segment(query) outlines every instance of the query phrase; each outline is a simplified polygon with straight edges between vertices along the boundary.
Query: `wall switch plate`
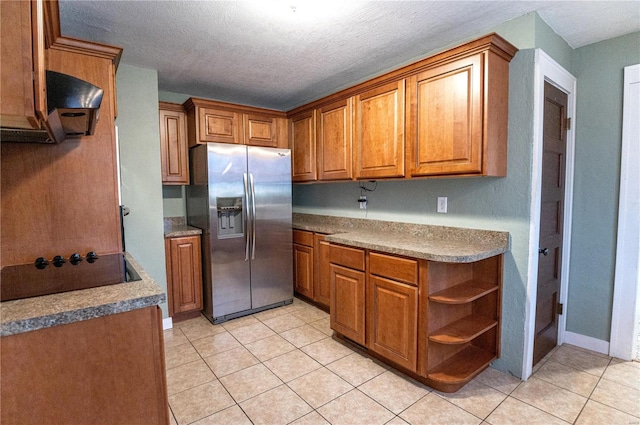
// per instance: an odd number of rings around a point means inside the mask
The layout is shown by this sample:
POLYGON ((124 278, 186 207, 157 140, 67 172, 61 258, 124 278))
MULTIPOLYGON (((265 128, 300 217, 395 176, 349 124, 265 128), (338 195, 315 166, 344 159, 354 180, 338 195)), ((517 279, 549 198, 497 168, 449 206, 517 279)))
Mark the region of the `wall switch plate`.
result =
POLYGON ((438 197, 437 200, 437 212, 440 213, 447 213, 447 197, 438 197))

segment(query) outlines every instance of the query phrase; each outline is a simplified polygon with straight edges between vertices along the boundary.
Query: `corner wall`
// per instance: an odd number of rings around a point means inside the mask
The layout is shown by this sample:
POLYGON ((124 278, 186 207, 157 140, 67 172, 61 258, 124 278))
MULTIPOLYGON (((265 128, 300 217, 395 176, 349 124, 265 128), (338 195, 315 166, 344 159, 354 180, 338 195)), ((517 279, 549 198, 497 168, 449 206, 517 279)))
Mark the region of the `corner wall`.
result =
POLYGON ((576 49, 573 56, 574 74, 577 78, 576 135, 573 232, 571 254, 569 292, 567 311, 567 331, 606 341, 610 341, 610 335, 616 250, 622 125, 623 87, 623 67, 640 63, 640 33, 637 32, 576 49))
MULTIPOLYGON (((117 122, 119 137, 122 203, 130 209, 130 214, 124 218, 126 251, 133 255, 146 271, 166 293, 167 287, 165 263, 162 186, 160 157, 157 71, 120 64, 116 80, 117 87, 118 115, 117 122)), ((161 306, 164 318, 168 317, 168 306, 164 302, 161 306)))

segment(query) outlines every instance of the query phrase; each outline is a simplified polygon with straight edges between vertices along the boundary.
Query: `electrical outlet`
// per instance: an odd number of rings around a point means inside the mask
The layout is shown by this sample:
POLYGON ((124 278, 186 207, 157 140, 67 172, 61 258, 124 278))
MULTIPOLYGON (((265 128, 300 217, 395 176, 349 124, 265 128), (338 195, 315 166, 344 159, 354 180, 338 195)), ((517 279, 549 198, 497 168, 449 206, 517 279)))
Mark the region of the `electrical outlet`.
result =
POLYGON ((358 200, 360 207, 360 209, 367 209, 367 200, 366 196, 360 196, 358 200))
POLYGON ((437 212, 440 213, 447 213, 447 197, 438 197, 437 200, 437 212))

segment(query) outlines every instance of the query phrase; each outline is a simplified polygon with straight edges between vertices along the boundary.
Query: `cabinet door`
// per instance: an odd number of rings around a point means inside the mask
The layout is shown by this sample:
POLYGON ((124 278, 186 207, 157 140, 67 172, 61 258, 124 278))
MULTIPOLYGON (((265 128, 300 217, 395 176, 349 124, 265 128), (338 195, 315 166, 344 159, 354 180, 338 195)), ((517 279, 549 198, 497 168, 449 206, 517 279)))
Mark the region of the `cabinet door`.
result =
POLYGON ((410 79, 411 83, 410 121, 408 127, 410 172, 412 176, 482 173, 483 127, 483 54, 477 54, 425 71, 410 79))
POLYGON ((417 329, 418 299, 418 287, 371 275, 369 279, 367 310, 367 315, 369 319, 369 348, 393 362, 412 371, 416 371, 417 357, 417 344, 418 340, 417 329))
POLYGON ((199 143, 216 142, 237 144, 241 144, 243 139, 242 126, 242 114, 225 110, 204 108, 198 108, 199 126, 199 143))
POLYGON ((292 180, 300 182, 305 181, 314 181, 317 179, 316 168, 316 150, 315 127, 315 116, 313 111, 309 111, 291 118, 291 129, 290 133, 292 156, 292 180))
POLYGON ((170 295, 169 304, 173 311, 170 313, 179 313, 202 309, 202 280, 201 261, 200 236, 189 236, 187 237, 171 238, 166 240, 168 245, 168 253, 167 276, 170 281, 170 287, 168 291, 170 295))
POLYGON ((40 129, 40 119, 47 115, 46 106, 43 17, 43 8, 42 1, 27 1, 13 2, 1 1, 0 6, 0 15, 2 19, 0 43, 2 48, 2 67, 0 67, 2 92, 0 98, 0 115, 3 127, 34 129, 40 129))
POLYGON ((354 153, 354 169, 355 177, 361 179, 389 177, 404 177, 405 142, 404 113, 405 103, 405 80, 392 83, 355 96, 354 153))
POLYGON ((277 126, 277 118, 263 115, 251 114, 243 114, 244 132, 244 144, 253 146, 274 147, 278 147, 277 126))
POLYGON ((313 269, 314 262, 313 257, 313 249, 312 247, 295 244, 293 245, 294 261, 294 287, 295 291, 313 300, 313 280, 314 276, 313 269))
POLYGON ((329 251, 330 243, 325 240, 325 235, 315 234, 314 237, 315 262, 314 275, 314 300, 326 307, 330 307, 331 295, 331 273, 329 255, 329 251))
POLYGON ((352 120, 351 111, 351 98, 320 108, 317 112, 316 132, 318 164, 318 180, 329 180, 352 179, 352 143, 351 124, 352 120))
POLYGON ((189 184, 188 153, 188 146, 186 126, 186 114, 176 108, 182 108, 179 104, 169 109, 169 105, 161 103, 159 112, 160 126, 161 158, 162 180, 163 184, 178 184, 185 185, 189 184))
POLYGON ((330 265, 331 275, 331 289, 330 324, 332 329, 359 344, 365 345, 365 273, 333 264, 330 265))

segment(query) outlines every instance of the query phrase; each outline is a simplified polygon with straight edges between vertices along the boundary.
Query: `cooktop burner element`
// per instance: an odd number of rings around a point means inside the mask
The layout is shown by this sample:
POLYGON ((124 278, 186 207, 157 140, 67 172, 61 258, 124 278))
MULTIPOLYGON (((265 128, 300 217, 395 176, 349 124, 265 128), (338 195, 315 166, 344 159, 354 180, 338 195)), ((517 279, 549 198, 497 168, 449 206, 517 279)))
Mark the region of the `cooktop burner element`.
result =
POLYGON ((31 264, 4 267, 0 272, 0 301, 6 301, 45 295, 114 284, 141 279, 127 263, 123 253, 98 256, 95 252, 90 252, 84 257, 77 253, 72 254, 67 260, 62 256, 56 256, 50 261, 43 257, 37 259, 31 264))

